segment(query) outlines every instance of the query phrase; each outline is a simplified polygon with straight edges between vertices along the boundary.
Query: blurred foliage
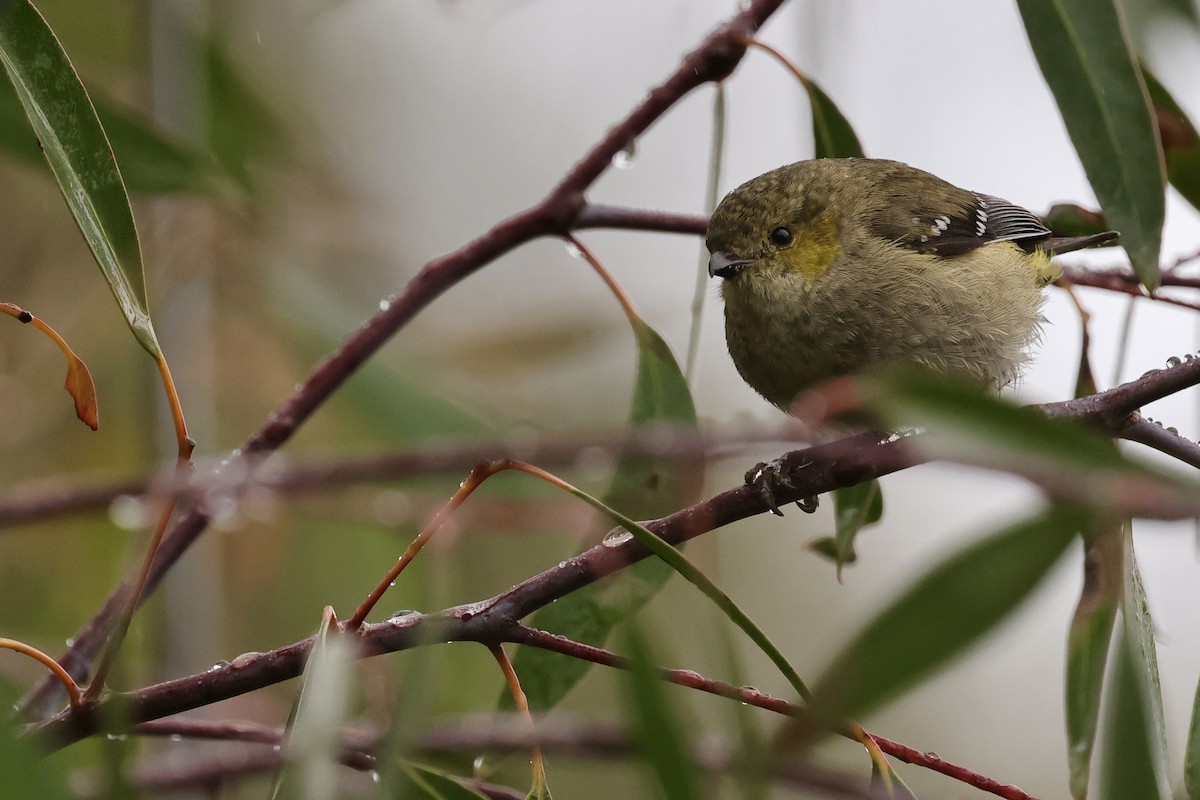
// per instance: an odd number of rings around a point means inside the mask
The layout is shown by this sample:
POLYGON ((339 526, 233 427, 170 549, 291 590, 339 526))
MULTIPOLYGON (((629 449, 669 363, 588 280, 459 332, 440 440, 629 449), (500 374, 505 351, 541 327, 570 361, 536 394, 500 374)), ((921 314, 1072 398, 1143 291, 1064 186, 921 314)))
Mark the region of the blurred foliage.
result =
MULTIPOLYGON (((216 458, 239 442, 415 268, 384 262, 369 252, 352 179, 333 173, 315 153, 313 125, 230 42, 231 8, 215 8, 207 27, 182 34, 177 55, 196 76, 195 126, 181 131, 150 106, 148 80, 150 18, 146 3, 44 1, 40 7, 87 88, 132 198, 146 263, 145 305, 153 308, 204 454, 216 458)), ((1183 509, 1196 505, 1195 480, 1131 459, 1093 432, 938 381, 900 374, 860 382, 874 410, 893 426, 921 426, 924 453, 986 467, 1043 484, 1061 501, 1031 516, 1023 507, 975 543, 924 555, 922 576, 898 576, 894 598, 848 627, 831 611, 828 632, 789 631, 804 651, 818 635, 849 636, 817 683, 817 709, 828 724, 916 691, 925 678, 1012 617, 1082 530, 1091 548, 1120 517, 1093 513, 1137 511, 1138 497, 1111 497, 1113 485, 1140 486, 1183 509)), ((481 439, 522 445, 578 419, 700 430, 695 404, 665 336, 635 320, 636 352, 609 327, 564 305, 563 322, 514 311, 480 324, 473 309, 454 309, 370 361, 320 412, 279 460, 344 456, 481 439), (531 385, 533 416, 501 399, 530 363, 568 374, 602 398, 617 374, 632 387, 632 402, 588 405, 531 385), (450 369, 472 374, 495 391, 455 391, 450 369)), ((144 475, 165 459, 168 424, 152 365, 138 357, 56 188, 14 91, 0 85, 0 215, 7 221, 0 263, 0 300, 36 306, 90 364, 105 411, 101 431, 89 435, 57 403, 62 366, 51 346, 0 326, 0 477, 12 492, 144 475)), ((185 600, 155 597, 137 620, 114 685, 122 688, 198 671, 244 650, 268 650, 311 634, 326 603, 347 614, 464 476, 451 473, 304 497, 253 496, 232 505, 203 543, 214 557, 197 580, 167 584, 185 600), (165 634, 215 630, 213 642, 183 656, 165 634)), ((1117 3, 1021 3, 1029 36, 1106 216, 1063 205, 1052 218, 1060 234, 1107 223, 1120 227, 1145 285, 1154 286, 1162 218, 1158 147, 1172 185, 1195 207, 1199 183, 1195 124, 1128 45, 1117 3)), ((711 708, 728 714, 728 701, 702 699, 656 680, 652 666, 683 656, 704 670, 693 589, 673 597, 662 562, 647 561, 620 577, 571 594, 533 617, 531 624, 599 645, 618 629, 617 648, 633 656, 632 673, 619 679, 574 660, 522 648, 514 661, 535 709, 560 704, 583 720, 628 721, 655 797, 766 796, 757 778, 712 781, 682 763, 711 708), (654 614, 678 613, 682 623, 653 638, 654 614)), ((337 774, 355 797, 472 798, 470 757, 419 760, 409 725, 433 725, 443 716, 491 710, 502 682, 484 647, 463 644, 374 659, 359 671, 346 665, 331 673, 328 694, 354 698, 322 720, 311 715, 312 676, 227 701, 220 713, 280 726, 293 705, 329 769, 320 777, 287 771, 280 793, 299 795, 337 774), (361 711, 397 744, 378 780, 332 766, 332 732, 361 711)), ((1060 785, 1082 798, 1094 770, 1102 797, 1164 796, 1167 775, 1152 620, 1126 526, 1119 558, 1108 548, 1103 584, 1085 584, 1067 640, 1067 741, 1073 757, 1060 785)), ((481 599, 547 567, 611 527, 524 475, 490 481, 384 599, 380 612, 436 608, 481 599)), ((0 535, 0 632, 53 651, 102 601, 146 544, 136 502, 126 498, 105 512, 29 525, 0 535)), ((6 718, 0 721, 0 772, 10 795, 36 797, 132 797, 130 765, 156 754, 176 755, 176 743, 97 737, 41 761, 6 718)), ((702 475, 687 464, 628 455, 566 466, 562 473, 638 520, 664 515, 700 497, 702 475)), ((856 559, 856 533, 884 517, 879 484, 868 481, 835 497, 834 535, 816 545, 841 568, 856 559)), ((816 152, 846 156, 862 151, 853 126, 833 97, 805 75, 816 152)), ((613 796, 639 785, 629 772, 555 762, 549 768, 560 797, 613 796)), ((0 652, 0 708, 43 675, 36 664, 0 652)), ((723 726, 731 747, 757 769, 776 753, 749 725, 723 726)), ((529 777, 519 757, 481 767, 483 777, 518 785, 529 777)), ((1183 772, 1192 793, 1200 778, 1200 723, 1193 721, 1183 772)), ((521 284, 486 297, 501 310, 531 293, 521 284)), ((746 672, 783 688, 792 664, 746 672)), ((230 788, 229 797, 265 797, 267 778, 230 788)), ((773 602, 794 612, 794 585, 771 587, 773 602)), ((459 244, 478 232, 452 210, 428 210, 462 225, 459 244)), ((94 136, 88 163, 108 162, 94 136)), ((1163 2, 1195 19, 1193 2, 1163 2)), ((866 780, 867 761, 858 759, 853 774, 866 780)))

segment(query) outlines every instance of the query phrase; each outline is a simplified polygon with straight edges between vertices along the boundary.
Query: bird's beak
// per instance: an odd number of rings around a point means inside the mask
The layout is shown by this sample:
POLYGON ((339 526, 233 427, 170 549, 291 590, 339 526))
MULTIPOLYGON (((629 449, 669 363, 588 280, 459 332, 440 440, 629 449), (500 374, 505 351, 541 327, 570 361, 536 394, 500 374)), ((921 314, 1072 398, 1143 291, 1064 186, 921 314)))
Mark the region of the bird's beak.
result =
POLYGON ((736 276, 744 266, 752 262, 748 259, 738 259, 723 251, 715 251, 710 256, 708 270, 710 277, 720 277, 724 279, 728 279, 736 276))

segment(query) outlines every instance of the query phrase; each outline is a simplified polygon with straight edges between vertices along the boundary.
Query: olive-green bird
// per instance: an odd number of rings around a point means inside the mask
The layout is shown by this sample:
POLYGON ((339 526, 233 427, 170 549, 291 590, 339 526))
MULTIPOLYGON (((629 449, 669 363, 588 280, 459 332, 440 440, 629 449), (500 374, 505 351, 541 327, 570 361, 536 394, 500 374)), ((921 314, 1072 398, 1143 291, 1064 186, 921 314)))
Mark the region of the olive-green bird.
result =
POLYGON ((913 363, 996 390, 1014 381, 1040 328, 1044 286, 1060 275, 1050 256, 1116 241, 1115 231, 1077 238, 1056 238, 1035 214, 999 198, 958 188, 931 174, 894 161, 856 158, 801 161, 749 180, 725 197, 713 214, 707 236, 710 275, 722 277, 728 350, 741 376, 768 401, 787 411, 797 394, 826 379, 889 363, 913 363))

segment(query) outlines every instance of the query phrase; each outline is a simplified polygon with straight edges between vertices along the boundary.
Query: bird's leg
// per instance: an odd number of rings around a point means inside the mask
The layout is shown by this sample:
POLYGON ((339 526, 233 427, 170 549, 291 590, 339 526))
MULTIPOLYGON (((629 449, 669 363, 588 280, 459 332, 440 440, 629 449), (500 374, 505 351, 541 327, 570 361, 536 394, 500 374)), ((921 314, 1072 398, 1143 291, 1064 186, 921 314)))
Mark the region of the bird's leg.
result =
MULTIPOLYGON (((756 488, 764 502, 774 515, 784 516, 778 506, 777 495, 781 489, 793 491, 797 490, 791 479, 793 471, 807 466, 813 462, 793 463, 796 454, 789 453, 770 462, 760 462, 746 473, 744 479, 745 484, 756 488)), ((807 513, 815 513, 819 504, 818 496, 811 496, 795 501, 798 508, 807 513)))

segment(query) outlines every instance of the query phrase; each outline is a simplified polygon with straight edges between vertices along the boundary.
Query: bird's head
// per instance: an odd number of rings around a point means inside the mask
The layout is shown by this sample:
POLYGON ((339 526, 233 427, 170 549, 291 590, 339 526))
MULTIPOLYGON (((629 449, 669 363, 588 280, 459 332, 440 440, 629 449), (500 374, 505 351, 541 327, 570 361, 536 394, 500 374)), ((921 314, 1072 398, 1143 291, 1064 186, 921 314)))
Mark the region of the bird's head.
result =
POLYGON ((760 176, 742 185, 728 194, 712 214, 707 235, 710 275, 737 282, 790 275, 814 282, 827 271, 841 252, 837 185, 825 165, 810 161, 789 165, 760 176))

